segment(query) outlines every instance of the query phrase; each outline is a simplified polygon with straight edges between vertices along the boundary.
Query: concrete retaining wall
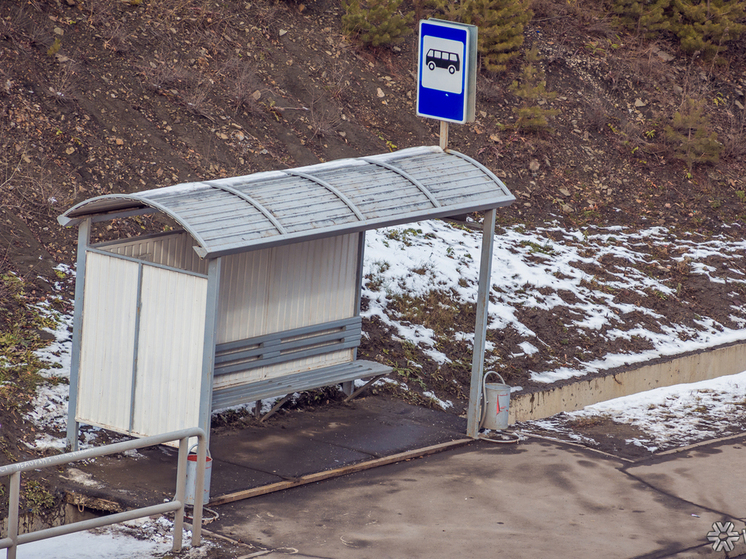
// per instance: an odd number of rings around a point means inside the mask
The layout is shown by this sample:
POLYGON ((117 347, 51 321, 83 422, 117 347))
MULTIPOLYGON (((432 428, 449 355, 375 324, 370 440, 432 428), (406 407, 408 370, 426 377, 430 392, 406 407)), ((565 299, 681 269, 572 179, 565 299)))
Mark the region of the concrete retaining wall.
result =
POLYGON ((684 383, 690 383, 738 373, 746 371, 746 343, 738 343, 704 352, 671 359, 667 361, 641 367, 633 370, 586 379, 579 377, 577 381, 543 391, 523 394, 517 393, 511 395, 509 423, 544 418, 560 412, 575 411, 592 404, 661 387, 684 383))

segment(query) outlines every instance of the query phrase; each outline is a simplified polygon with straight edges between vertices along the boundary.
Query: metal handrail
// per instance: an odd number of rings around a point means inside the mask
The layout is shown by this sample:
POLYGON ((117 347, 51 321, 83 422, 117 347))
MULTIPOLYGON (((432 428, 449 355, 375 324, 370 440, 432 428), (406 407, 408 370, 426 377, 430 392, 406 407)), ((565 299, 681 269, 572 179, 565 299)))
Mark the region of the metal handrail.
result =
POLYGON ((192 546, 201 546, 201 532, 205 467, 207 450, 205 432, 199 428, 190 428, 159 435, 87 449, 0 467, 0 477, 10 476, 8 524, 8 536, 0 540, 0 549, 7 549, 7 559, 15 559, 18 545, 94 528, 167 512, 175 511, 174 530, 172 551, 181 552, 184 514, 188 442, 191 437, 198 437, 196 491, 193 509, 192 546), (20 474, 25 471, 67 464, 71 462, 133 450, 170 442, 179 439, 179 450, 177 471, 176 492, 174 499, 169 502, 88 520, 73 523, 19 535, 18 530, 20 490, 20 474))

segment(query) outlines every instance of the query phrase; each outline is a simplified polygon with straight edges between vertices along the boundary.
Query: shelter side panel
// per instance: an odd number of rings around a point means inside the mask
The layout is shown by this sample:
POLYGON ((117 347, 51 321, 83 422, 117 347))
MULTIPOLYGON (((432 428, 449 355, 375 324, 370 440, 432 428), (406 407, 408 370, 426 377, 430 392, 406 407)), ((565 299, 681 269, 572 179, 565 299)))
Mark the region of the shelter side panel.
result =
POLYGON ((80 422, 126 432, 129 427, 133 370, 138 284, 138 263, 94 253, 88 253, 86 257, 85 294, 85 303, 82 327, 77 409, 75 418, 80 422))
POLYGON ((132 426, 133 434, 148 436, 198 425, 199 405, 207 291, 207 279, 151 266, 144 266, 143 270, 138 358, 134 392, 135 397, 132 426))
MULTIPOLYGON (((356 315, 357 273, 359 242, 354 233, 239 254, 226 258, 222 276, 218 332, 218 343, 247 339, 352 317, 356 315)), ((215 379, 215 389, 282 376, 348 362, 354 359, 354 349, 343 349, 263 367, 259 366, 246 371, 222 375, 215 379)))
POLYGON ((194 241, 190 235, 182 231, 171 233, 140 237, 134 239, 101 244, 100 248, 109 252, 161 265, 203 274, 207 274, 207 265, 205 261, 199 258, 193 248, 194 241))

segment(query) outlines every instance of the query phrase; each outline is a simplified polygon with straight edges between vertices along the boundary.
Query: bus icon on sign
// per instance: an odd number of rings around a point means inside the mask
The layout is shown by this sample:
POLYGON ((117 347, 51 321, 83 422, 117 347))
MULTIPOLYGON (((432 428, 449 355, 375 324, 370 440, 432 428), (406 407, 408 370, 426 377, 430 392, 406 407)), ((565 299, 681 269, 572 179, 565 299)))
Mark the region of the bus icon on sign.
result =
POLYGON ((439 68, 447 69, 451 75, 460 70, 460 59, 458 54, 451 52, 431 49, 426 52, 426 64, 430 71, 434 71, 436 67, 439 68))

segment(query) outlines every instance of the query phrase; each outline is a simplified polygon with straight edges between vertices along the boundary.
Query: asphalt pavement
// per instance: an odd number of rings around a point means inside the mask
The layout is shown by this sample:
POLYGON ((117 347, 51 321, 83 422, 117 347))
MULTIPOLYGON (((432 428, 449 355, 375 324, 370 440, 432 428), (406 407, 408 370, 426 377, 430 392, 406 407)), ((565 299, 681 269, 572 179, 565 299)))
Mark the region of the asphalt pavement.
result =
MULTIPOLYGON (((342 405, 293 412, 275 418, 267 424, 215 430, 212 435, 211 499, 232 501, 221 505, 208 504, 206 529, 216 541, 235 542, 226 548, 224 557, 377 558, 617 558, 746 557, 746 436, 733 437, 632 461, 566 442, 530 437, 514 444, 477 441, 449 444, 464 439, 465 420, 449 414, 372 396, 342 405), (322 471, 339 470, 423 447, 448 447, 437 453, 390 464, 241 500, 231 500, 247 490, 280 483, 299 483, 322 471)), ((138 460, 101 461, 81 467, 91 479, 104 481, 99 492, 113 498, 143 501, 145 494, 154 501, 171 493, 176 453, 156 449, 144 452, 138 460)))

